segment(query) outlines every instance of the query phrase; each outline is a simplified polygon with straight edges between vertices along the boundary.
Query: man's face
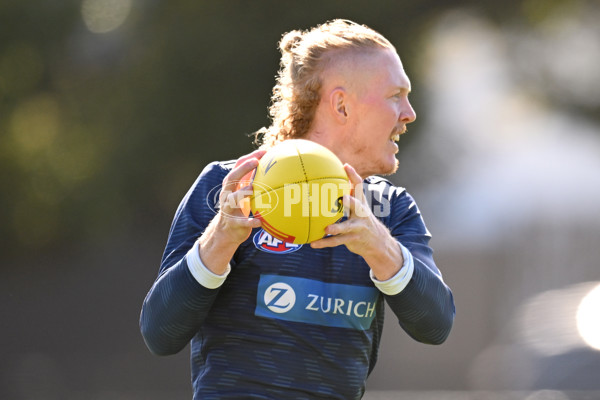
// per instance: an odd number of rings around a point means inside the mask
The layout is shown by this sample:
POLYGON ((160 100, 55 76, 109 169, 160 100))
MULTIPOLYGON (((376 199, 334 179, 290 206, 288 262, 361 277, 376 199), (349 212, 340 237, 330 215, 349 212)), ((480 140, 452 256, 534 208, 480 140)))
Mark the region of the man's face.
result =
POLYGON ((398 164, 395 155, 398 151, 397 141, 399 137, 406 129, 406 125, 416 120, 416 115, 408 99, 411 86, 397 53, 392 50, 381 50, 373 53, 355 75, 357 81, 352 90, 349 105, 349 126, 350 130, 347 142, 341 146, 346 147, 344 152, 349 156, 347 160, 363 177, 374 174, 390 174, 396 171, 398 164))

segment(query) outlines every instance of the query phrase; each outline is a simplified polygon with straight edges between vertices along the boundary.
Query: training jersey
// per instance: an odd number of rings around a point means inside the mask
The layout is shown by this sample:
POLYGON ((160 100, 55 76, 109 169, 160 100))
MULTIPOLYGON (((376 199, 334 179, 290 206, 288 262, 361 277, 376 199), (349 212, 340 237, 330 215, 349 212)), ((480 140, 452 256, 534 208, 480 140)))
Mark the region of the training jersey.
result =
POLYGON ((375 366, 384 320, 384 299, 388 303, 403 330, 418 341, 435 344, 443 342, 448 335, 454 316, 454 305, 451 293, 434 262, 429 244, 430 237, 414 199, 404 190, 377 176, 365 179, 366 197, 373 212, 388 228, 401 247, 405 262, 392 287, 376 280, 362 257, 341 246, 319 249, 282 242, 260 228, 253 229, 248 239, 239 246, 229 264, 230 271, 226 278, 214 275, 203 266, 198 255, 197 241, 218 210, 219 192, 223 180, 235 162, 213 162, 205 168, 181 202, 173 221, 157 278, 145 299, 140 320, 141 331, 150 350, 159 355, 175 354, 191 342, 191 370, 194 399, 360 399, 364 394, 367 377, 375 366))

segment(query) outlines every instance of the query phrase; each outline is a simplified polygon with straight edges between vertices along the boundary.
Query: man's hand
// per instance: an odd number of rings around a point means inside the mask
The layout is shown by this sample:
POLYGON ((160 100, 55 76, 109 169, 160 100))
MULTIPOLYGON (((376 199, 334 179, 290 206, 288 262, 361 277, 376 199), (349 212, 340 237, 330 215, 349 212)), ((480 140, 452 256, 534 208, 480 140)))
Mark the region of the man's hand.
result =
POLYGON ((344 195, 343 204, 348 217, 346 221, 330 225, 324 230, 327 234, 332 235, 311 243, 311 247, 316 248, 334 247, 343 244, 351 251, 362 256, 371 268, 375 277, 379 280, 384 281, 394 276, 400 269, 404 262, 401 249, 397 242, 391 235, 389 231, 373 214, 366 200, 363 188, 363 180, 352 167, 346 163, 344 167, 352 185, 352 195, 344 195))
POLYGON ((257 167, 260 159, 265 154, 266 150, 257 150, 238 159, 234 167, 224 179, 219 200, 219 211, 208 226, 199 241, 199 247, 200 257, 204 265, 215 274, 220 275, 226 272, 229 261, 240 244, 248 238, 253 228, 260 227, 260 220, 249 217, 245 212, 241 202, 252 194, 252 184, 243 187, 239 185, 243 178, 257 167))
POLYGON ((238 245, 247 239, 250 234, 252 229, 260 226, 260 220, 248 217, 242 206, 242 201, 252 195, 252 184, 247 184, 246 186, 240 187, 243 178, 257 167, 260 159, 265 154, 265 150, 259 150, 238 159, 234 167, 224 179, 219 200, 219 212, 216 218, 217 221, 215 229, 222 235, 222 239, 233 244, 238 245))

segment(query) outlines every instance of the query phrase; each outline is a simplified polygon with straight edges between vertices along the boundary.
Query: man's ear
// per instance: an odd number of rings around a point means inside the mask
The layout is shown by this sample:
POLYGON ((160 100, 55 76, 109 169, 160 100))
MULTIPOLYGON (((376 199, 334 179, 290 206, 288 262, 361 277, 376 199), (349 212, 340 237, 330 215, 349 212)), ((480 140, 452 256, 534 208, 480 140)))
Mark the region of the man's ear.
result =
POLYGON ((330 109, 334 116, 339 122, 344 123, 346 122, 348 116, 348 112, 347 95, 346 90, 342 87, 337 87, 333 89, 330 95, 330 109))

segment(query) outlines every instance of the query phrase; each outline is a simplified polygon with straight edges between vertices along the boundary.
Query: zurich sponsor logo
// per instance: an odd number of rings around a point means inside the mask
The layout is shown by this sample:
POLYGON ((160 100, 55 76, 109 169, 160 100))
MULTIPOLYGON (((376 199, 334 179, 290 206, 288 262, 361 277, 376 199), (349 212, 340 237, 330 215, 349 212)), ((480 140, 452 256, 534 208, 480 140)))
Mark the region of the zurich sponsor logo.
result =
POLYGON ((303 246, 298 244, 288 243, 274 237, 267 232, 262 229, 255 234, 253 238, 253 242, 256 248, 260 250, 265 252, 279 254, 283 254, 293 252, 298 250, 303 246))
POLYGON ((255 315, 262 317, 327 326, 347 328, 362 330, 369 329, 375 316, 379 297, 379 292, 374 287, 329 283, 303 278, 274 275, 261 275, 259 282, 255 315))

